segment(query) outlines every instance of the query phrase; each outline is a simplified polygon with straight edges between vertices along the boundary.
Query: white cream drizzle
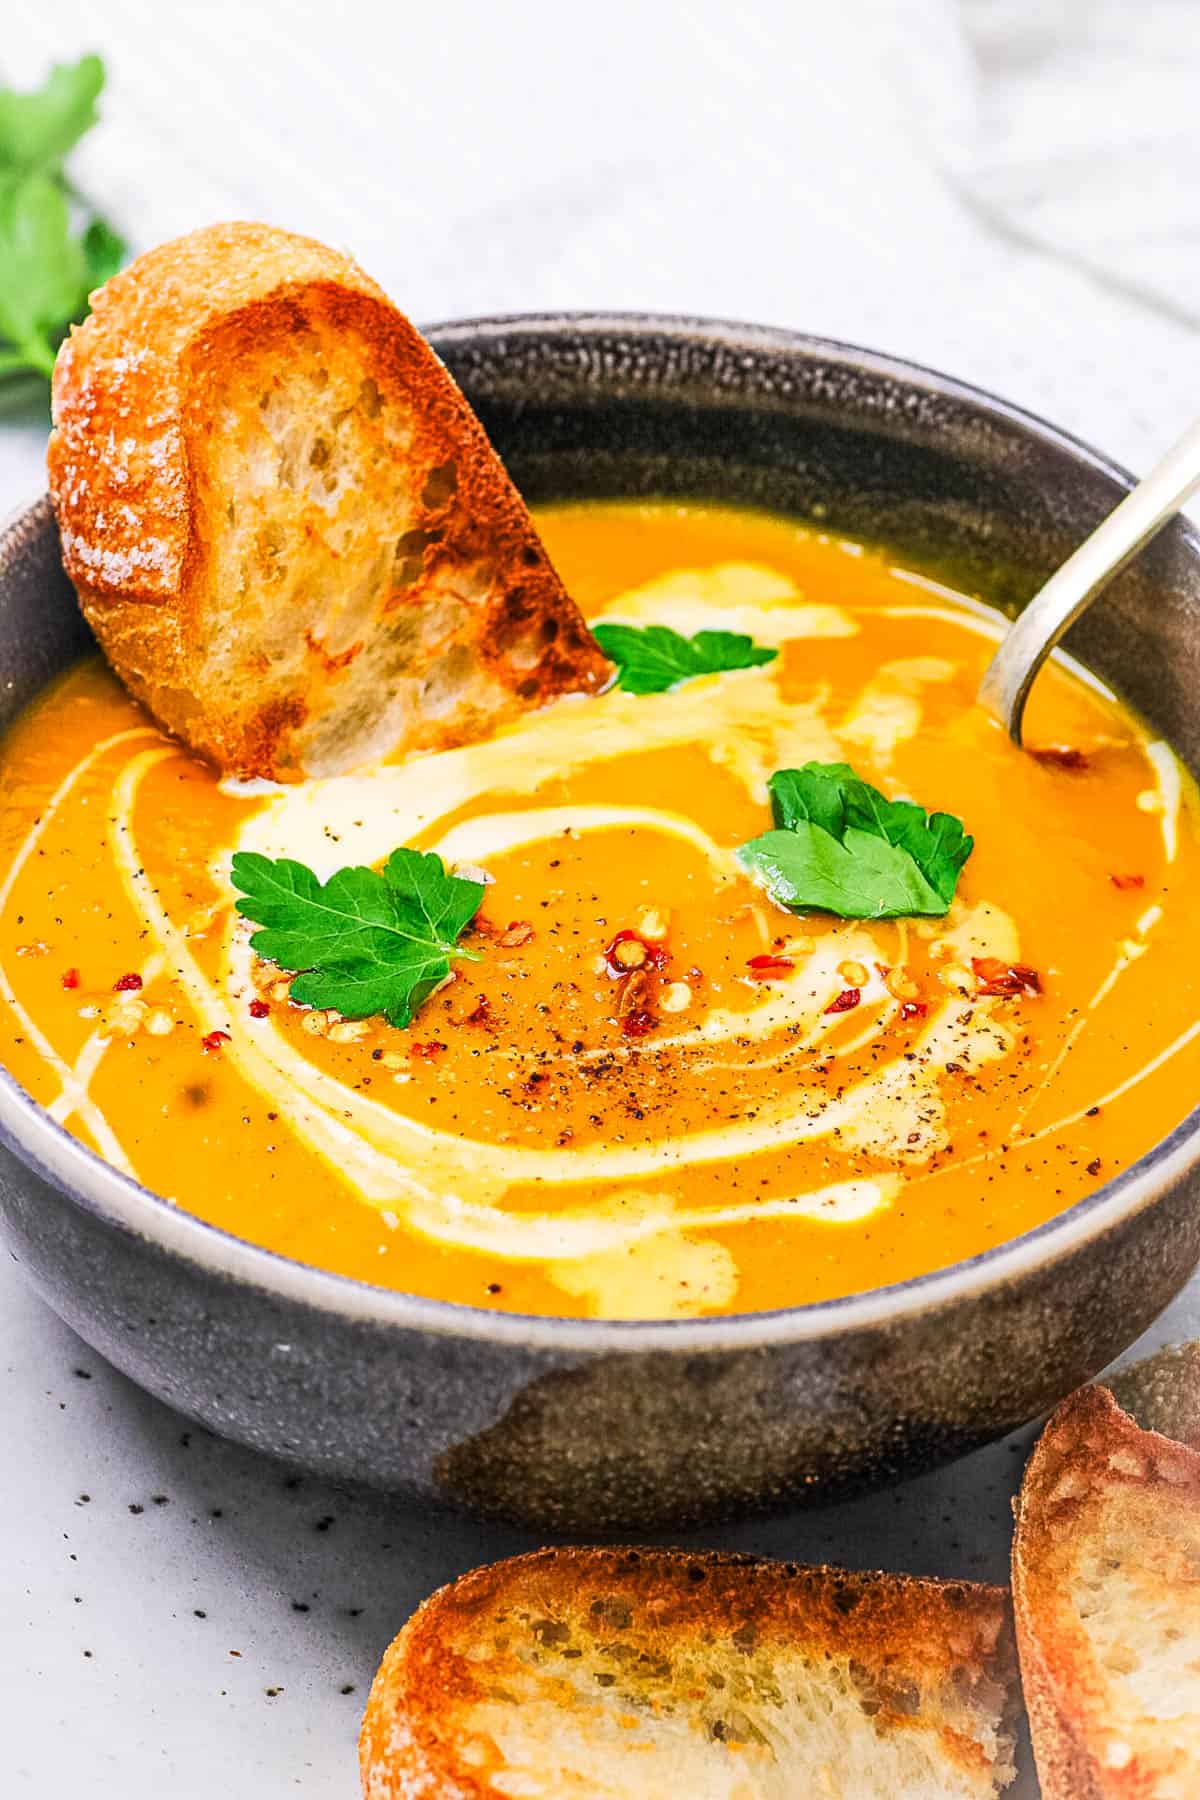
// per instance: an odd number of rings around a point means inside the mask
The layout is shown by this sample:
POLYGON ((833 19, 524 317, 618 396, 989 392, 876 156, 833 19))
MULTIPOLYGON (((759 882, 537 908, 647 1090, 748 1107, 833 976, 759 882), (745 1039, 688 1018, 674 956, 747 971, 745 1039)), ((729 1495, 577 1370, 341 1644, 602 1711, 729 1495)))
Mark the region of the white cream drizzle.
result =
POLYGON ((899 745, 915 737, 919 731, 923 714, 920 691, 926 684, 945 682, 954 677, 954 665, 943 658, 922 657, 896 660, 882 665, 874 678, 868 682, 839 726, 837 735, 842 742, 866 749, 882 768, 888 767, 899 745))
POLYGON ((862 629, 847 608, 807 602, 789 578, 763 565, 733 562, 705 568, 672 571, 620 596, 594 622, 665 625, 687 636, 703 630, 722 630, 751 635, 757 643, 775 647, 794 640, 850 637, 862 629))
POLYGON ((511 726, 485 742, 385 766, 365 774, 314 780, 276 791, 244 825, 238 847, 302 860, 324 878, 346 862, 379 863, 397 846, 425 835, 438 821, 481 794, 532 795, 548 782, 601 762, 685 743, 705 744, 712 760, 735 775, 760 799, 781 753, 795 761, 836 757, 836 740, 813 702, 789 704, 782 719, 771 665, 692 681, 648 706, 644 698, 615 690, 589 699, 570 697, 511 726), (729 720, 737 733, 718 743, 715 729, 729 720))
MULTIPOLYGON (((445 1133, 373 1101, 306 1061, 271 1020, 240 1018, 225 1053, 317 1155, 348 1179, 391 1229, 399 1222, 447 1246, 545 1265, 562 1288, 613 1317, 653 1302, 656 1316, 729 1302, 737 1273, 724 1247, 686 1234, 759 1220, 856 1224, 894 1201, 904 1178, 897 1172, 724 1207, 684 1207, 662 1182, 675 1171, 827 1139, 904 1167, 923 1162, 946 1141, 940 1079, 951 1061, 971 1070, 1009 1055, 1012 1042, 984 999, 967 1007, 957 995, 939 1006, 910 1050, 833 1096, 823 1084, 778 1092, 747 1119, 641 1145, 526 1150, 445 1133), (507 1189, 533 1184, 564 1191, 562 1204, 530 1211, 501 1204, 507 1189), (583 1204, 569 1198, 572 1187, 620 1184, 604 1199, 583 1204)), ((701 854, 717 884, 738 878, 733 855, 680 813, 631 805, 525 806, 470 818, 431 838, 440 820, 487 793, 532 800, 545 783, 593 764, 683 743, 709 746, 709 755, 761 801, 772 769, 809 760, 842 760, 842 742, 867 746, 882 764, 920 727, 922 686, 951 677, 953 664, 922 656, 883 665, 834 732, 823 717, 823 698, 780 706, 774 665, 693 681, 653 702, 613 690, 597 699, 564 701, 507 729, 491 741, 354 776, 287 787, 225 783, 226 791, 263 800, 239 832, 238 848, 305 861, 324 877, 347 862, 378 863, 399 843, 431 842, 449 862, 477 864, 562 835, 636 829, 674 837, 701 854)), ((787 983, 770 984, 748 1009, 709 1008, 655 1043, 711 1048, 759 1043, 768 1056, 816 1045, 839 1030, 837 1056, 862 1048, 885 1026, 896 1006, 874 969, 887 953, 871 929, 853 923, 827 932, 787 983), (863 990, 863 1027, 853 1038, 825 1010, 847 959, 873 971, 863 990)), ((745 631, 761 642, 850 635, 860 629, 850 609, 808 605, 790 580, 761 565, 726 564, 673 572, 615 601, 606 618, 745 631)), ((230 925, 219 984, 208 980, 143 870, 132 820, 140 782, 173 749, 157 744, 126 762, 114 786, 110 844, 129 898, 207 1030, 228 1030, 233 1007, 252 993, 249 931, 230 925)), ((68 1065, 22 1009, 0 965, 0 992, 63 1085, 49 1111, 61 1121, 77 1112, 110 1162, 134 1171, 88 1088, 111 1040, 98 1028, 68 1065)), ((1003 910, 984 902, 955 908, 936 928, 945 954, 1020 957, 1015 925, 1003 910)), ((107 738, 73 769, 42 812, 0 890, 1 908, 44 829, 85 771, 111 748, 151 732, 137 729, 107 738)), ((1166 745, 1150 745, 1168 861, 1175 854, 1181 793, 1178 767, 1166 745)), ((1152 906, 1091 1003, 1089 1014, 1106 996, 1160 913, 1152 906)), ((881 610, 964 619, 956 604, 881 610)), ((1188 1042, 1194 1031, 1115 1091, 1122 1092, 1188 1042)), ((1087 1022, 1077 1021, 1047 1082, 1087 1022)), ((213 872, 228 891, 228 855, 213 872)))
POLYGON ((507 853, 537 841, 611 830, 646 829, 663 835, 677 837, 702 853, 714 866, 720 880, 731 880, 736 870, 731 858, 720 857, 710 837, 684 816, 670 811, 633 806, 589 805, 487 814, 463 822, 438 839, 433 846, 448 865, 483 864, 494 855, 507 853))
POLYGON ((680 1232, 664 1232, 614 1250, 590 1252, 586 1257, 548 1263, 547 1272, 552 1282, 569 1295, 588 1302, 591 1313, 607 1318, 626 1319, 683 1317, 732 1302, 739 1282, 736 1261, 728 1247, 714 1240, 691 1238, 680 1232))
MULTIPOLYGON (((66 1105, 65 1118, 76 1112, 106 1159, 127 1174, 133 1174, 132 1165, 112 1127, 91 1098, 87 1086, 103 1051, 82 1071, 61 1056, 19 1000, 0 959, 0 997, 7 1003, 40 1056, 61 1082, 61 1092, 50 1106, 66 1105)), ((79 781, 105 755, 119 745, 141 737, 158 735, 152 727, 139 727, 113 734, 96 744, 89 753, 74 766, 47 801, 19 849, 0 888, 0 914, 4 910, 19 877, 44 834, 79 781)))
MULTIPOLYGON (((49 1115, 59 1123, 65 1123, 76 1111, 81 1111, 80 1096, 87 1096, 91 1081, 112 1042, 114 1032, 106 1025, 101 1025, 90 1033, 72 1067, 73 1080, 70 1086, 64 1086, 57 1097, 46 1109, 49 1115)), ((139 972, 143 985, 148 985, 164 968, 164 957, 156 950, 143 963, 139 972)))
POLYGON ((1160 739, 1146 744, 1144 748, 1155 774, 1156 787, 1160 802, 1159 815, 1166 859, 1169 865, 1176 859, 1178 844, 1178 822, 1181 804, 1181 776, 1178 762, 1169 746, 1160 739))
POLYGON ((969 905, 957 896, 944 920, 921 921, 915 929, 931 938, 930 948, 932 955, 952 958, 959 964, 969 966, 974 958, 994 957, 1008 964, 1019 962, 1020 944, 1016 926, 1010 915, 986 900, 969 905))

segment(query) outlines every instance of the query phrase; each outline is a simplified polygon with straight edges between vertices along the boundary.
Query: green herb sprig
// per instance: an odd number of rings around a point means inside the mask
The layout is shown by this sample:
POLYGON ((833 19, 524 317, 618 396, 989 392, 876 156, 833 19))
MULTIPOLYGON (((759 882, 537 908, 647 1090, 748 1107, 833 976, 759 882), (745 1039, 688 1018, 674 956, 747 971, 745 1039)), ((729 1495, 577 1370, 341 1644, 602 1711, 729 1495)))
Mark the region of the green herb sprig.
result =
POLYGON ((89 54, 73 65, 56 65, 40 89, 26 94, 0 87, 0 376, 34 373, 48 377, 52 372, 57 348, 70 325, 86 313, 89 294, 120 267, 128 250, 116 231, 81 199, 63 171, 64 157, 98 118, 97 102, 106 77, 101 58, 89 54))
POLYGON ((780 904, 794 911, 819 910, 847 918, 880 918, 945 914, 954 896, 960 873, 975 843, 958 819, 946 813, 930 814, 912 801, 892 801, 856 775, 849 765, 808 763, 798 770, 780 770, 771 777, 769 788, 776 828, 742 845, 737 856, 780 904))
POLYGON ((663 625, 639 627, 613 623, 599 623, 592 632, 604 653, 618 666, 618 688, 633 694, 644 695, 664 692, 683 681, 704 674, 743 669, 769 663, 778 656, 777 650, 756 645, 748 635, 705 629, 689 638, 663 625))
POLYGON ((240 914, 262 927, 250 940, 257 955, 297 975, 290 990, 297 1003, 332 1009, 351 1019, 383 1014, 394 1027, 408 1026, 417 1010, 450 973, 451 958, 480 961, 479 953, 462 947, 458 941, 478 910, 484 891, 483 884, 448 873, 438 855, 402 848, 392 853, 381 872, 365 867, 344 867, 323 883, 309 867, 294 861, 240 851, 232 859, 232 878, 242 896, 236 904, 240 914))

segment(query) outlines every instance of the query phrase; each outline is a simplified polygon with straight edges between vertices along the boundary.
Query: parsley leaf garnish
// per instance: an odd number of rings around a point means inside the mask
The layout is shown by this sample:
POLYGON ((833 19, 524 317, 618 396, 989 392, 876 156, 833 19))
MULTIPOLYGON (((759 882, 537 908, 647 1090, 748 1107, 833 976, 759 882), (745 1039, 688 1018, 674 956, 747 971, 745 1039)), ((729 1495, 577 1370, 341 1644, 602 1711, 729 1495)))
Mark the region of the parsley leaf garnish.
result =
POLYGON ((0 88, 0 376, 31 371, 49 377, 58 345, 70 324, 86 313, 89 292, 121 267, 127 246, 110 226, 83 202, 62 171, 63 158, 97 119, 96 102, 106 77, 101 59, 93 55, 53 69, 41 89, 28 94, 0 88))
POLYGON ((31 174, 55 166, 98 119, 96 103, 105 81, 104 64, 95 54, 85 56, 76 64, 54 66, 40 89, 26 94, 0 88, 0 170, 31 174))
POLYGON ((324 883, 304 864, 242 851, 233 856, 232 878, 243 897, 236 902, 239 913, 262 927, 250 941, 261 958, 299 972, 291 987, 292 998, 303 1005, 333 1009, 350 1019, 383 1014, 393 1026, 403 1027, 449 973, 451 957, 479 961, 479 953, 459 947, 458 939, 479 910, 484 885, 447 873, 437 854, 398 848, 380 871, 354 866, 339 870, 324 883))
POLYGON ((914 915, 944 916, 953 898, 959 875, 974 845, 958 819, 946 813, 930 814, 912 801, 892 801, 856 775, 849 765, 808 763, 798 770, 779 770, 768 785, 776 827, 740 847, 738 860, 761 879, 774 899, 792 910, 823 910, 848 918, 881 918, 914 915))
POLYGON ((748 635, 705 629, 688 638, 661 624, 644 627, 602 623, 593 626, 593 634, 607 657, 619 666, 618 688, 637 695, 665 692, 680 682, 704 674, 759 666, 775 659, 778 651, 756 645, 748 635))

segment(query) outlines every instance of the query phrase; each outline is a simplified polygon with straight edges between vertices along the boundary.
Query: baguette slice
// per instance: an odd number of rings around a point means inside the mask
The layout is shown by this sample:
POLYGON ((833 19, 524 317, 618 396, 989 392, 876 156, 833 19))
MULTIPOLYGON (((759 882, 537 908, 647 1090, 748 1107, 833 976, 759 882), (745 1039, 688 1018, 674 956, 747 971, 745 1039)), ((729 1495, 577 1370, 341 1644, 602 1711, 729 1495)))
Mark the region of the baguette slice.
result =
POLYGON ((1021 1670, 1044 1800, 1194 1800, 1200 1793, 1200 1454, 1137 1425, 1104 1388, 1084 1388, 1064 1402, 1048 1423, 1028 1465, 1018 1504, 1013 1557, 1013 1583, 1021 1670))
POLYGON ((1005 1595, 995 1588, 782 1564, 748 1557, 660 1550, 546 1550, 476 1570, 428 1599, 388 1649, 372 1689, 359 1743, 364 1795, 371 1800, 510 1800, 513 1796, 587 1800, 942 1800, 995 1796, 1013 1775, 1010 1723, 1016 1680, 1005 1595))
POLYGON ((1200 1339, 1168 1345, 1116 1373, 1108 1384, 1119 1405, 1142 1427, 1200 1451, 1200 1339))
POLYGON ((610 669, 552 568, 525 508, 462 394, 420 334, 350 259, 313 241, 261 225, 237 223, 208 227, 145 254, 93 296, 93 311, 58 354, 48 466, 66 566, 88 619, 117 673, 163 724, 227 772, 286 780, 338 772, 390 752, 439 747, 484 735, 505 719, 568 690, 594 691, 610 669))

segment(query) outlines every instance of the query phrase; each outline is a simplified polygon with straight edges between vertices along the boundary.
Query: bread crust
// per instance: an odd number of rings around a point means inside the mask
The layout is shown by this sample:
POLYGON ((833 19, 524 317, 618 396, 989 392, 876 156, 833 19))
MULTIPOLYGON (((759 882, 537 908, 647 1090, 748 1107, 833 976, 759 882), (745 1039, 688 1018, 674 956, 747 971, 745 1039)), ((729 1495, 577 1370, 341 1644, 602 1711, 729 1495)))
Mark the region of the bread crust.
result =
MULTIPOLYGON (((800 1647, 818 1661, 828 1653, 860 1669, 876 1729, 904 1732, 915 1727, 913 1695, 928 1682, 1016 1695, 1008 1597, 1002 1590, 981 1585, 792 1565, 736 1554, 646 1549, 546 1549, 475 1570, 426 1600, 387 1650, 371 1690, 359 1742, 365 1800, 497 1800, 512 1791, 503 1778, 504 1761, 489 1760, 471 1740, 470 1714, 484 1681, 504 1673, 503 1653, 493 1661, 488 1648, 498 1624, 514 1645, 565 1630, 564 1619, 582 1622, 578 1629, 615 1639, 634 1622, 638 1628, 636 1666, 674 1658, 689 1671, 666 1698, 660 1691, 648 1701, 648 1712, 697 1707, 696 1665, 738 1664, 751 1649, 783 1653, 800 1647)), ((947 1767, 960 1767, 979 1779, 982 1757, 979 1744, 943 1726, 939 1748, 947 1767)))
MULTIPOLYGON (((1157 1800, 1200 1791, 1200 1764, 1151 1718, 1139 1718, 1102 1663, 1072 1594, 1090 1561, 1115 1572, 1114 1548, 1118 1546, 1139 1578, 1163 1550, 1165 1564, 1178 1555, 1177 1526, 1190 1512, 1193 1535, 1200 1527, 1200 1454, 1136 1424, 1104 1387, 1086 1387, 1069 1397, 1051 1417, 1029 1461, 1018 1500, 1012 1558, 1013 1593, 1020 1666, 1043 1800, 1157 1800)), ((1143 1623, 1131 1616, 1125 1621, 1131 1640, 1143 1623)))
POLYGON ((336 770, 368 743, 371 756, 458 743, 564 691, 598 689, 611 671, 550 564, 525 509, 463 395, 419 333, 351 259, 313 241, 258 224, 232 223, 195 232, 145 254, 93 296, 93 312, 61 348, 55 370, 48 469, 65 562, 88 621, 117 672, 164 725, 228 772, 286 780, 336 770), (263 427, 269 401, 281 414, 276 437, 294 436, 319 400, 318 381, 365 397, 329 499, 317 479, 317 457, 351 409, 344 406, 297 473, 263 427), (349 642, 333 642, 341 599, 330 593, 306 642, 295 641, 305 622, 296 598, 335 581, 348 536, 362 558, 391 533, 398 541, 392 562, 372 567, 373 590, 349 642), (360 719, 369 692, 380 709, 402 675, 411 698, 378 741, 360 719), (231 582, 229 548, 235 514, 246 520, 247 554, 231 582), (435 663, 450 673, 427 705, 420 680, 435 663), (287 602, 275 578, 283 561, 292 564, 287 602), (403 521, 387 501, 389 481, 403 502, 403 521), (301 366, 312 376, 308 390, 296 385, 301 366), (264 452, 279 460, 262 473, 264 452))

